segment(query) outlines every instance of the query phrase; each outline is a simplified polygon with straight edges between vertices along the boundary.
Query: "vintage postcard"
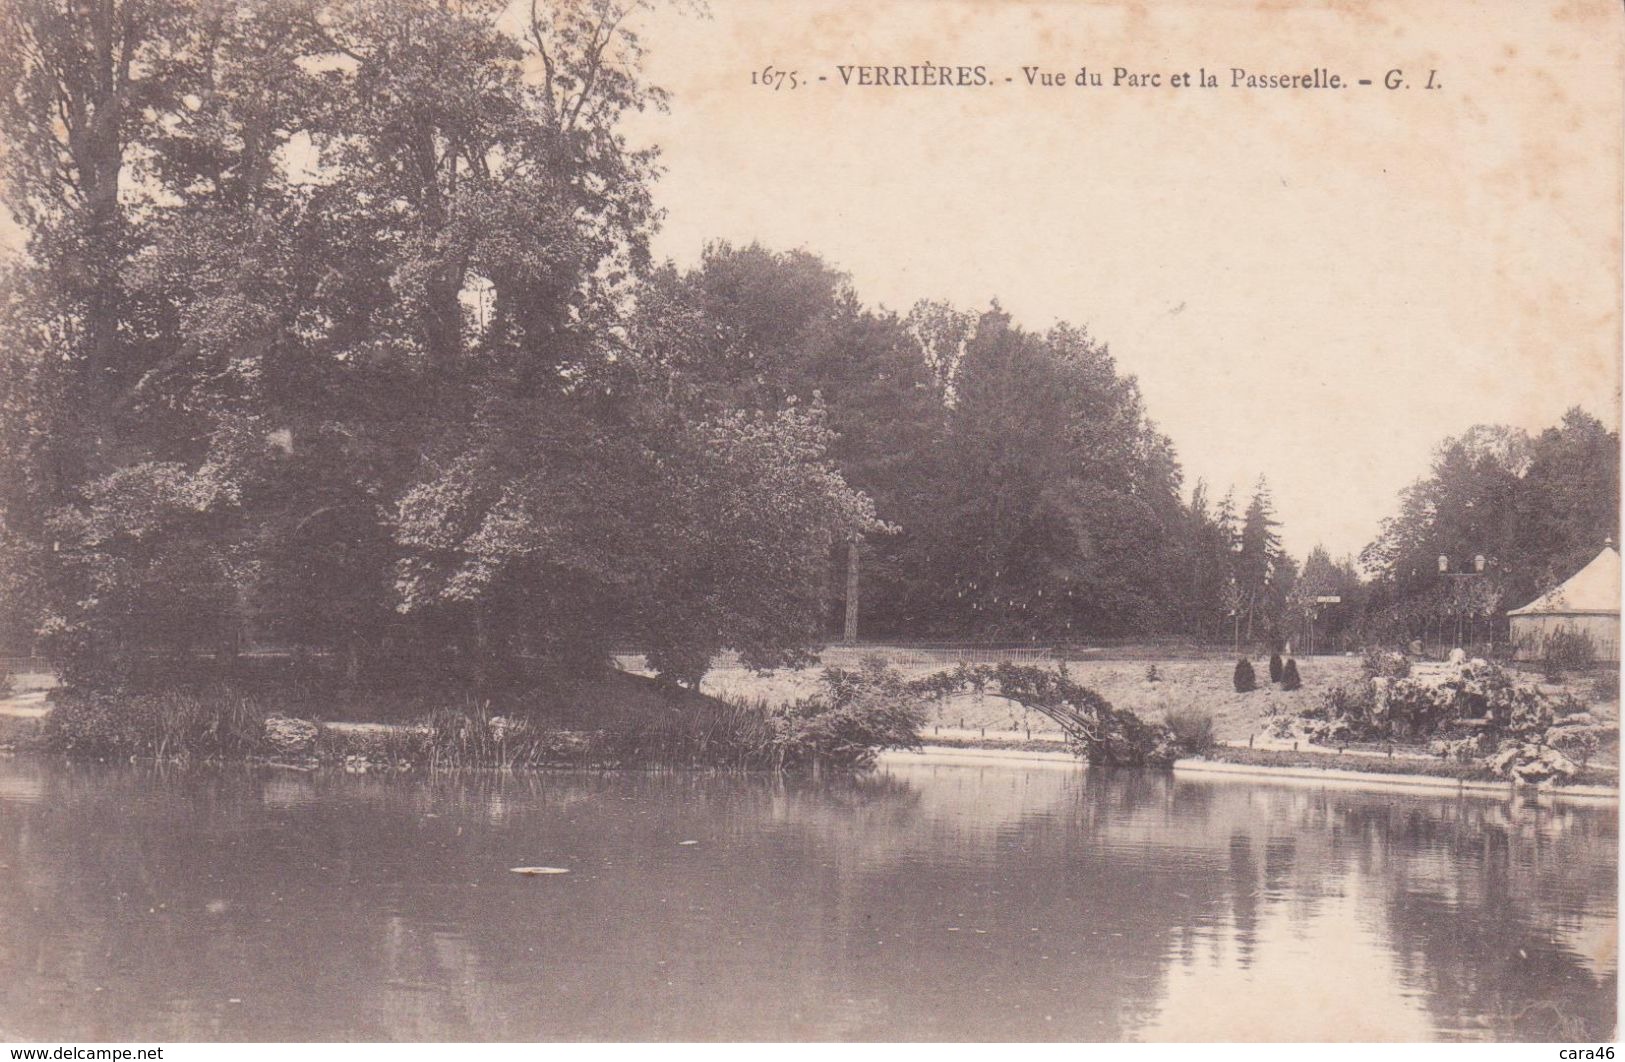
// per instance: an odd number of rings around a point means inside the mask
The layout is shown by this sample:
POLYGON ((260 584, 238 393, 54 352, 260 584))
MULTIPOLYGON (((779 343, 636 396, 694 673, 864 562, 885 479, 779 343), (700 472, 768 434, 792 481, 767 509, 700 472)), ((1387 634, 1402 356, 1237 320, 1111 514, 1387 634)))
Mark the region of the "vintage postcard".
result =
POLYGON ((1611 1058, 1618 1017, 1621 306, 1625 157, 1625 8, 1599 0, 0 0, 0 1036, 19 1058, 181 1058, 196 1043, 948 1041, 1546 1043, 1573 1060, 1611 1058))

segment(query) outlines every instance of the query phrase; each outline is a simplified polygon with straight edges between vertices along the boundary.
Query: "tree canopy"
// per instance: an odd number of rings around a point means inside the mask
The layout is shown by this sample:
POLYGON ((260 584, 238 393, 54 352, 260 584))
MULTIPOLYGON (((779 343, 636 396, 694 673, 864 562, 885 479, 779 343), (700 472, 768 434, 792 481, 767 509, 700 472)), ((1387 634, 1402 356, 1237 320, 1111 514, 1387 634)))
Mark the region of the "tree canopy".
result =
POLYGON ((1439 444, 1430 473, 1402 492, 1399 512, 1384 522, 1380 536, 1362 552, 1361 561, 1374 580, 1369 611, 1373 637, 1419 637, 1431 622, 1466 616, 1498 626, 1506 610, 1519 606, 1557 585, 1592 559, 1607 541, 1619 542, 1619 437, 1578 406, 1565 414, 1560 424, 1533 436, 1505 426, 1479 426, 1439 444), (1442 556, 1455 574, 1475 571, 1477 558, 1484 557, 1483 577, 1463 580, 1440 579, 1437 559, 1442 556))
POLYGON ((246 637, 343 650, 353 664, 429 658, 478 674, 513 654, 568 661, 625 643, 647 646, 661 670, 690 680, 716 650, 731 646, 757 664, 793 658, 823 634, 825 559, 834 541, 878 526, 869 501, 831 463, 828 413, 815 403, 709 404, 696 378, 679 377, 628 317, 638 278, 648 274, 655 153, 629 149, 619 127, 626 113, 665 102, 638 74, 637 2, 593 0, 535 5, 516 32, 497 2, 177 0, 7 0, 0 64, 17 87, 0 118, 8 143, 5 202, 29 231, 27 256, 8 270, 3 373, 7 581, 52 652, 90 667, 124 651, 226 649, 246 637))
MULTIPOLYGON (((502 0, 0 0, 1 197, 28 236, 26 252, 0 270, 0 590, 7 641, 37 639, 73 673, 91 675, 150 654, 230 655, 251 644, 330 652, 356 677, 434 672, 482 683, 524 661, 566 669, 636 648, 665 675, 691 682, 726 648, 754 667, 799 661, 829 636, 844 604, 846 555, 862 556, 864 637, 1048 642, 1175 633, 1207 641, 1300 637, 1316 596, 1365 593, 1350 563, 1285 555, 1267 481, 1260 476, 1244 506, 1198 481, 1187 496, 1178 457, 1105 342, 1079 323, 1031 331, 1003 312, 924 300, 903 314, 865 304, 847 276, 812 252, 715 243, 689 268, 652 261, 658 152, 628 145, 626 118, 668 102, 643 76, 636 23, 648 0, 552 0, 519 8, 502 0)), ((1485 426, 1447 443, 1361 560, 1376 577, 1369 605, 1395 622, 1442 607, 1433 556, 1487 554, 1492 574, 1471 606, 1487 614, 1562 579, 1618 527, 1618 437, 1578 409, 1540 436, 1485 426)))

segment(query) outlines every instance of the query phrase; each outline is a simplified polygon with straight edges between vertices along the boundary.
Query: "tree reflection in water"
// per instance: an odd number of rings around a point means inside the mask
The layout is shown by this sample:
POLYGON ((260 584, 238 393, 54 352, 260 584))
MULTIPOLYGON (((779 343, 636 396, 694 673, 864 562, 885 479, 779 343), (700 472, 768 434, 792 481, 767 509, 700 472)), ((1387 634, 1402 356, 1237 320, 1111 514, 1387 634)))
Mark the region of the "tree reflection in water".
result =
POLYGON ((1607 1038, 1614 1023, 1616 810, 1175 778, 1166 774, 1024 767, 898 766, 858 780, 579 772, 387 778, 237 769, 156 770, 19 760, 0 762, 0 1018, 4 1033, 33 1038, 263 1039, 828 1038, 1069 1039, 1274 1037, 1607 1038), (507 873, 520 862, 567 866, 573 873, 538 881, 507 873))

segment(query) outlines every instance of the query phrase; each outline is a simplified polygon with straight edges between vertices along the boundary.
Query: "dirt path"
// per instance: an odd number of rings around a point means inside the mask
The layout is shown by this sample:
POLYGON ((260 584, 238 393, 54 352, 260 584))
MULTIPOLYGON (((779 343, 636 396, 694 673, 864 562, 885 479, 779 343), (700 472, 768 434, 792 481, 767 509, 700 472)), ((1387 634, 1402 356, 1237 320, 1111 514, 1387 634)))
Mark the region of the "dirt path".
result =
POLYGON ((35 719, 43 717, 49 710, 47 703, 48 690, 38 689, 19 692, 0 699, 0 715, 14 718, 35 719))

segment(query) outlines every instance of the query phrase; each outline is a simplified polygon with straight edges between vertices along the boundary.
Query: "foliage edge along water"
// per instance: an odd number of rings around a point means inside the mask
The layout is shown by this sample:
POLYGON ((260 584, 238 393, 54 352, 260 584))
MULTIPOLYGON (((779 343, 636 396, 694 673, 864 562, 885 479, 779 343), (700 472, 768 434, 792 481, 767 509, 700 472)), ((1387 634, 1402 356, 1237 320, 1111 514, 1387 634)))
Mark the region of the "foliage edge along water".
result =
POLYGON ((653 680, 616 672, 600 691, 641 692, 664 710, 641 709, 609 725, 571 725, 537 701, 512 697, 500 711, 488 700, 432 709, 408 724, 371 725, 306 719, 269 707, 270 700, 227 689, 135 693, 63 692, 33 738, 22 745, 83 757, 144 757, 173 760, 249 759, 370 768, 694 767, 754 770, 867 769, 881 750, 918 749, 929 703, 962 692, 1006 697, 1057 722, 1069 747, 1092 765, 1169 767, 1179 755, 1202 751, 1195 742, 1183 743, 1167 724, 1146 722, 1131 711, 1117 708, 1061 670, 1010 664, 949 669, 911 682, 882 660, 870 656, 856 669, 826 668, 814 694, 779 704, 739 697, 713 698, 653 680))
POLYGON ((1542 434, 1482 424, 1448 440, 1361 559, 1287 555, 1266 478, 1240 493, 1188 480, 1136 382, 1086 324, 1027 327, 996 303, 970 309, 924 298, 902 314, 865 303, 851 278, 813 252, 714 241, 689 265, 656 261, 658 148, 635 148, 626 124, 671 102, 647 77, 637 30, 647 4, 550 3, 515 27, 497 0, 305 0, 212 7, 181 0, 59 6, 13 3, 0 39, 0 79, 17 90, 0 123, 9 151, 0 193, 27 244, 0 273, 0 645, 39 651, 86 690, 128 689, 122 673, 148 656, 168 656, 199 672, 245 651, 283 650, 312 666, 282 683, 324 682, 410 698, 412 685, 453 677, 483 701, 509 670, 544 660, 556 677, 596 665, 616 646, 638 646, 655 672, 693 687, 716 653, 733 650, 748 667, 804 664, 845 612, 842 570, 861 558, 865 637, 1033 645, 1176 637, 1209 647, 1318 641, 1339 648, 1506 635, 1504 612, 1562 580, 1619 529, 1619 436, 1578 406, 1542 434), (1435 558, 1480 555, 1486 567, 1471 578, 1440 580, 1435 558), (96 115, 93 129, 60 128, 61 100, 70 116, 96 115))

